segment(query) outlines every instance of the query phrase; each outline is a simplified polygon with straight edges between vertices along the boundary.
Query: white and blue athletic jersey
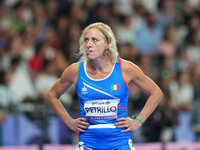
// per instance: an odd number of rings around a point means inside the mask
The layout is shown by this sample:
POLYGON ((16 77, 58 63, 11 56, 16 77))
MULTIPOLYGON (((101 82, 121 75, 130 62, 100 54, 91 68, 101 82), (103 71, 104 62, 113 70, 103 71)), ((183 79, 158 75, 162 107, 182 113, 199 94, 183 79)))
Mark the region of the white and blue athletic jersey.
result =
POLYGON ((79 141, 83 142, 86 147, 96 150, 120 149, 124 145, 123 150, 130 150, 129 146, 129 142, 131 138, 131 132, 121 133, 120 131, 125 129, 123 128, 118 128, 115 126, 116 118, 127 117, 127 108, 128 98, 129 94, 128 87, 125 82, 122 75, 121 64, 121 59, 118 57, 116 62, 109 76, 102 79, 93 79, 88 76, 86 70, 86 65, 85 61, 81 61, 79 64, 78 78, 76 86, 78 97, 80 109, 80 116, 86 118, 89 124, 89 128, 79 135, 79 141), (100 125, 102 126, 99 128, 90 128, 90 126, 96 126, 100 125))

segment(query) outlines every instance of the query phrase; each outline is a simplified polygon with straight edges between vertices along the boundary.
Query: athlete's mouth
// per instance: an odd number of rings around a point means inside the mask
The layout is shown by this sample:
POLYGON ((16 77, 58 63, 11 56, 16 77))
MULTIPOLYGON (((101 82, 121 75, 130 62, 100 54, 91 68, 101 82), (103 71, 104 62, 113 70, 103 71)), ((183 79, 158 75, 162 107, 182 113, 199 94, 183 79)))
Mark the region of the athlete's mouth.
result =
POLYGON ((94 51, 91 50, 86 50, 86 54, 90 54, 94 51))

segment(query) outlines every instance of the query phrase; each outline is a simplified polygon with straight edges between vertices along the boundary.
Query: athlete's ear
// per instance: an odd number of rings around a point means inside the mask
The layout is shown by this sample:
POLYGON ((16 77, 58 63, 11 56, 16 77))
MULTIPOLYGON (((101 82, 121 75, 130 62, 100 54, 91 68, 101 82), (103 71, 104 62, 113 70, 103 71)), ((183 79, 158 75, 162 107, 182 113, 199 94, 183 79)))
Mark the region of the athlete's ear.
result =
POLYGON ((104 52, 105 55, 108 56, 109 56, 110 52, 108 48, 106 48, 104 52))

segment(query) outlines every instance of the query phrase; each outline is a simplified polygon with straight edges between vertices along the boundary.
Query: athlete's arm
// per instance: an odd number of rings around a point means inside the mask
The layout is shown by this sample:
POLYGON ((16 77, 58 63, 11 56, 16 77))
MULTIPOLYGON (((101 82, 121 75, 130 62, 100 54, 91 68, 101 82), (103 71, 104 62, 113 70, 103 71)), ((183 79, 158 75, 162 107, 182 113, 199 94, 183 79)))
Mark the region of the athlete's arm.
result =
POLYGON ((87 128, 87 123, 85 119, 86 118, 82 118, 74 119, 70 117, 70 116, 65 109, 59 99, 60 97, 74 82, 75 85, 77 81, 78 71, 78 63, 75 63, 66 68, 60 78, 56 81, 52 87, 48 92, 46 98, 49 103, 56 113, 64 122, 68 127, 74 131, 78 131, 83 132, 85 131, 83 130, 87 128))
MULTIPOLYGON (((139 67, 132 63, 128 61, 122 59, 121 63, 122 67, 122 73, 126 83, 134 82, 135 85, 141 90, 149 96, 149 97, 145 105, 142 110, 138 116, 139 117, 144 121, 146 120, 155 109, 159 103, 162 98, 163 95, 162 92, 158 86, 148 77, 143 73, 139 67)), ((122 118, 118 119, 119 122, 117 123, 118 127, 125 127, 128 129, 124 130, 122 131, 124 132, 131 131, 135 130, 141 126, 143 124, 138 120, 136 119, 132 120, 129 118, 122 118)))

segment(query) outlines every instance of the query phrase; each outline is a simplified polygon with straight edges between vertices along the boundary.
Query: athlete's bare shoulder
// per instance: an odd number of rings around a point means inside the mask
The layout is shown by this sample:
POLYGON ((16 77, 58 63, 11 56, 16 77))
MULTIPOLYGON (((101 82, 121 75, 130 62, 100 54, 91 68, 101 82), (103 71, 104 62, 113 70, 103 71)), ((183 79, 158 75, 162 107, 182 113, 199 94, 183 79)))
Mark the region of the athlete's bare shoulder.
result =
POLYGON ((75 83, 76 83, 77 75, 78 77, 79 63, 81 62, 78 62, 74 63, 68 66, 64 71, 61 77, 61 80, 66 80, 71 81, 75 83))
POLYGON ((73 63, 67 67, 73 72, 76 73, 78 72, 79 62, 75 62, 77 63, 73 63))
POLYGON ((131 71, 132 69, 135 70, 139 69, 139 67, 137 65, 130 61, 120 58, 121 60, 122 69, 125 71, 131 71))
POLYGON ((140 76, 143 76, 143 72, 141 70, 137 65, 132 62, 121 58, 121 63, 122 73, 124 77, 124 78, 126 81, 128 83, 136 78, 140 76))

